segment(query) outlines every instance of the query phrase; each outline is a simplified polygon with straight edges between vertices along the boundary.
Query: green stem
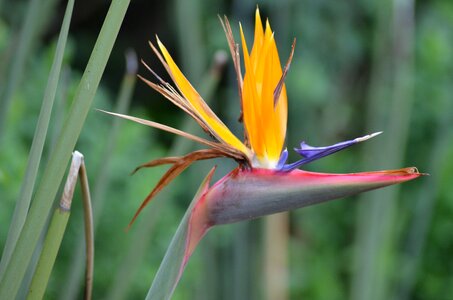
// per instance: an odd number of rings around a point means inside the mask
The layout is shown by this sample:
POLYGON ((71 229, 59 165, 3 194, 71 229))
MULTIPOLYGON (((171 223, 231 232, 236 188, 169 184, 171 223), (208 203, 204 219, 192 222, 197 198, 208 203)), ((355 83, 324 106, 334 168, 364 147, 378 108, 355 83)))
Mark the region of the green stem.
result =
POLYGON ((84 299, 91 300, 92 296, 93 279, 94 267, 94 235, 93 216, 89 186, 87 173, 85 165, 83 161, 82 162, 79 172, 82 194, 84 213, 85 242, 86 254, 85 286, 84 295, 84 299))
POLYGON ((83 161, 83 156, 75 151, 63 193, 59 206, 55 211, 50 223, 50 225, 45 239, 43 248, 32 280, 27 298, 27 300, 42 299, 44 295, 51 272, 60 247, 70 214, 70 210, 78 175, 79 169, 83 161))
POLYGON ((75 188, 78 178, 80 178, 80 184, 82 192, 84 211, 86 245, 87 249, 87 263, 85 295, 85 299, 91 299, 94 250, 94 238, 92 228, 93 221, 91 210, 91 200, 86 170, 82 154, 76 151, 73 153, 73 158, 59 207, 55 211, 53 216, 45 239, 43 248, 30 287, 27 300, 42 299, 44 295, 58 251, 60 247, 67 224, 69 216, 75 188))
POLYGON ((67 165, 89 110, 115 41, 129 4, 131 0, 114 0, 110 7, 87 66, 75 95, 69 116, 66 121, 50 160, 43 174, 43 179, 37 191, 24 227, 0 285, 0 299, 14 299, 17 293, 21 279, 24 275, 36 244, 45 224, 45 220, 50 210, 67 165))
POLYGON ((70 214, 70 212, 61 208, 57 208, 54 213, 49 227, 42 251, 33 280, 32 280, 27 300, 39 300, 43 298, 51 272, 63 237, 70 214))
POLYGON ((36 179, 49 124, 52 109, 59 79, 65 47, 69 30, 70 22, 74 4, 74 0, 70 0, 68 3, 56 49, 54 60, 52 65, 43 99, 40 113, 35 132, 28 160, 25 176, 23 181, 10 226, 5 246, 0 264, 0 279, 2 278, 15 246, 26 219, 36 179))

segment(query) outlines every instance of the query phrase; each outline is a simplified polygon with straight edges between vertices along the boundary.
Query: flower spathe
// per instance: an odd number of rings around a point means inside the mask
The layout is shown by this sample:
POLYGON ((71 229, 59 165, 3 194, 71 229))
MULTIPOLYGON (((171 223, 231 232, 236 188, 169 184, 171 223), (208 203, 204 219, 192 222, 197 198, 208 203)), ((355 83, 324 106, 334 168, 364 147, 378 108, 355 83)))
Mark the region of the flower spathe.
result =
POLYGON ((275 168, 282 152, 286 135, 287 115, 287 101, 286 88, 283 83, 280 93, 274 96, 277 87, 283 74, 275 40, 269 23, 267 20, 264 32, 258 8, 255 19, 255 30, 254 41, 251 53, 249 54, 242 27, 240 26, 243 53, 245 68, 245 74, 242 89, 242 103, 244 124, 249 141, 254 154, 253 166, 267 168, 275 168))
POLYGON ((141 211, 157 193, 195 161, 220 157, 227 157, 236 160, 239 166, 210 187, 210 182, 214 169, 207 176, 187 211, 171 243, 146 299, 169 299, 191 254, 208 229, 215 225, 237 222, 319 203, 414 179, 421 175, 416 168, 347 174, 330 174, 307 172, 296 168, 376 136, 379 132, 328 146, 314 147, 302 141, 295 151, 302 157, 297 162, 287 163, 288 152, 285 146, 288 107, 285 80, 294 52, 294 41, 286 65, 282 68, 273 32, 268 20, 263 27, 258 8, 255 15, 255 28, 253 44, 250 51, 241 25, 240 29, 244 74, 241 69, 239 44, 235 42, 229 22, 226 16, 221 22, 226 34, 235 69, 241 106, 241 119, 244 124, 244 137, 243 142, 218 118, 183 74, 162 42, 157 37, 157 46, 150 43, 151 48, 166 69, 176 87, 163 80, 145 64, 148 69, 157 79, 156 83, 139 76, 143 81, 193 118, 213 139, 205 139, 159 123, 121 114, 108 113, 179 135, 197 142, 207 147, 179 157, 166 157, 153 160, 138 167, 135 171, 143 167, 151 167, 166 164, 172 165, 143 202, 132 219, 131 225, 141 211))

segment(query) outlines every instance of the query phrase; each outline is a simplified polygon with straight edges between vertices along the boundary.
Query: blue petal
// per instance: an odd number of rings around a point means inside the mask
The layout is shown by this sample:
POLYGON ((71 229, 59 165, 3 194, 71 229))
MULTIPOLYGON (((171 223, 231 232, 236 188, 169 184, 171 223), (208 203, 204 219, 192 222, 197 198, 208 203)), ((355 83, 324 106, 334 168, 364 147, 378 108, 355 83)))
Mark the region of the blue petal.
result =
POLYGON ((290 164, 286 164, 281 167, 281 170, 286 171, 290 171, 300 166, 329 155, 346 148, 355 144, 369 139, 378 135, 383 132, 378 132, 372 134, 361 137, 355 139, 342 142, 330 146, 320 147, 314 147, 309 145, 304 142, 300 143, 300 149, 295 148, 295 151, 305 158, 290 164))
POLYGON ((285 148, 282 152, 281 154, 276 168, 279 170, 280 170, 284 167, 286 162, 288 158, 288 150, 285 148))

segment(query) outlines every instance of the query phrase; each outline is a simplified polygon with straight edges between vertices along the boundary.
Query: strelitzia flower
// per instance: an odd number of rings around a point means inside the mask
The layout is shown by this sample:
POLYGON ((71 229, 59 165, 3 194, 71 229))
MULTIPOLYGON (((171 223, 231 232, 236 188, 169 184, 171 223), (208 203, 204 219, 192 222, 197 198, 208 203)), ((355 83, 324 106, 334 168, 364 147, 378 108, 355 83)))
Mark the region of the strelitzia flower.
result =
POLYGON ((166 69, 177 88, 166 82, 145 65, 160 83, 155 83, 141 77, 143 81, 192 117, 212 139, 208 140, 158 123, 134 117, 112 113, 111 114, 176 134, 195 141, 209 148, 195 151, 184 156, 160 158, 142 165, 136 169, 166 164, 172 165, 144 201, 133 218, 132 223, 141 211, 158 192, 192 163, 199 160, 221 157, 231 158, 238 162, 238 167, 215 184, 209 187, 214 168, 205 179, 187 212, 171 244, 147 298, 163 299, 170 297, 191 254, 208 229, 215 225, 241 221, 339 198, 414 179, 421 175, 416 168, 347 174, 326 174, 301 171, 298 167, 374 137, 380 132, 324 147, 313 147, 303 141, 295 151, 302 156, 297 162, 287 163, 288 152, 285 146, 287 123, 287 95, 284 81, 294 53, 295 40, 286 64, 282 69, 273 32, 268 20, 263 27, 258 8, 255 17, 254 41, 250 52, 240 25, 240 32, 245 72, 242 76, 239 46, 234 39, 228 19, 224 18, 221 22, 226 34, 236 73, 241 109, 240 119, 244 125, 244 137, 242 141, 218 118, 183 74, 162 42, 157 37, 157 47, 150 43, 152 49, 166 69))

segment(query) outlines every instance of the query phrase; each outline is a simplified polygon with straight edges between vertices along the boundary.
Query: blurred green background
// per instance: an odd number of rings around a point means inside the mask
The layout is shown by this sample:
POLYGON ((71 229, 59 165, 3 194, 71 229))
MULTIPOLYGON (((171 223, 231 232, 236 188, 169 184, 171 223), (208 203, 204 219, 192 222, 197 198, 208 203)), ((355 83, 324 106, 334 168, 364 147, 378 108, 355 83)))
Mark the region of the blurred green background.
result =
MULTIPOLYGON (((228 15, 238 41, 238 21, 242 22, 251 47, 255 7, 258 3, 262 16, 270 19, 282 61, 286 61, 293 38, 298 38, 295 54, 286 82, 289 105, 287 146, 290 150, 303 140, 313 145, 325 145, 383 130, 384 135, 305 167, 311 171, 344 173, 414 166, 431 175, 406 184, 291 212, 287 227, 274 238, 288 237, 288 247, 277 255, 287 258, 287 299, 453 299, 453 175, 453 65, 453 2, 449 0, 416 1, 410 0, 361 0, 349 1, 317 0, 250 1, 192 0, 157 1, 133 0, 130 6, 95 100, 94 107, 113 111, 125 67, 124 52, 131 48, 159 74, 168 77, 146 43, 158 34, 189 79, 226 123, 241 137, 241 127, 237 122, 239 103, 231 59, 219 76, 213 79, 212 62, 215 55, 229 50, 217 15, 228 15)), ((144 170, 131 177, 129 173, 139 164, 171 153, 181 155, 198 146, 157 130, 125 121, 120 122, 118 138, 109 144, 113 118, 92 109, 76 148, 85 155, 93 197, 97 226, 94 287, 94 299, 143 299, 178 223, 205 174, 215 164, 219 166, 215 176, 219 178, 235 167, 235 163, 222 159, 196 164, 186 171, 149 205, 128 233, 125 228, 141 202, 165 171, 165 167, 144 170)), ((23 174, 65 6, 65 1, 47 0, 37 13, 40 19, 19 85, 13 95, 0 146, 0 249, 3 247, 23 174)), ((213 229, 194 254, 175 293, 174 299, 264 299, 266 295, 263 219, 213 229)), ((107 10, 110 0, 76 1, 61 81, 44 154, 44 163, 59 130, 107 10)), ((76 201, 45 299, 80 299, 82 295, 83 255, 83 224, 81 203, 76 201)), ((202 134, 184 114, 138 80, 129 113, 179 128, 187 128, 195 134, 202 134)), ((17 51, 18 35, 28 1, 0 0, 0 87, 3 91, 11 59, 17 51)), ((152 80, 151 74, 141 65, 138 73, 152 80)), ((291 153, 290 161, 298 158, 291 153)))

